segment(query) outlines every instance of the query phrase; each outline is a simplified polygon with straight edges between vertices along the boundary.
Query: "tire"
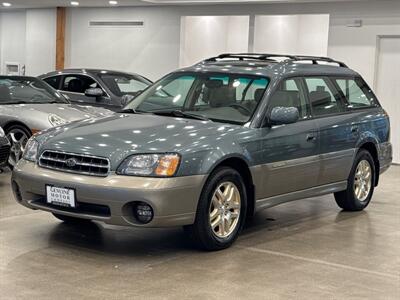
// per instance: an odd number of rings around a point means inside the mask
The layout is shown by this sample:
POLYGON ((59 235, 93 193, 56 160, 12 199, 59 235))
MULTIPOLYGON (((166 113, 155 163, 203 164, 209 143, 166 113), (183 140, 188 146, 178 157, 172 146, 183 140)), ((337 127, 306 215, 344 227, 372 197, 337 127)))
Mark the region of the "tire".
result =
POLYGON ((11 150, 10 156, 8 162, 8 166, 12 171, 16 164, 22 157, 23 152, 26 144, 28 140, 32 135, 29 129, 21 125, 11 125, 5 129, 5 133, 11 144, 11 150), (11 137, 14 135, 14 138, 11 137))
POLYGON ((210 176, 204 187, 199 200, 196 216, 194 224, 184 228, 190 235, 199 248, 209 251, 221 250, 230 247, 237 238, 244 224, 246 218, 247 200, 246 188, 243 180, 241 176, 236 170, 226 167, 222 167, 213 172, 210 176), (231 195, 231 197, 226 196, 224 192, 231 195), (212 226, 212 222, 217 225, 212 226))
POLYGON ((336 202, 340 208, 346 211, 360 211, 366 208, 370 202, 374 191, 376 177, 374 160, 371 154, 366 150, 362 149, 357 153, 349 176, 347 182, 348 182, 346 190, 334 194, 336 202), (369 168, 370 177, 361 174, 368 174, 365 167, 369 168), (355 186, 362 186, 365 188, 358 188, 355 186), (360 179, 360 177, 365 177, 364 179, 360 179))
POLYGON ((53 216, 62 221, 68 224, 83 224, 91 222, 91 220, 87 219, 73 217, 60 214, 54 213, 53 212, 53 216))

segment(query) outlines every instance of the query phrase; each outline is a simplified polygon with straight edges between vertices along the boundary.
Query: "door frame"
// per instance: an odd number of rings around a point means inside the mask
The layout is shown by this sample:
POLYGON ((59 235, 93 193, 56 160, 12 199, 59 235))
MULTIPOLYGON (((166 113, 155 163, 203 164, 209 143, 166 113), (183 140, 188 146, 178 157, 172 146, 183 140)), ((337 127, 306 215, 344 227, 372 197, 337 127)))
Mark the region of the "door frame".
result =
POLYGON ((376 40, 376 45, 375 50, 376 48, 375 55, 374 69, 373 88, 375 92, 377 89, 378 78, 379 62, 379 56, 381 51, 380 47, 381 43, 381 40, 385 38, 396 38, 400 39, 400 35, 377 35, 376 40))
MULTIPOLYGON (((377 87, 378 81, 379 61, 380 52, 381 52, 380 46, 381 44, 381 40, 385 38, 390 39, 400 39, 400 35, 377 35, 376 44, 375 61, 374 68, 374 80, 373 85, 374 91, 377 91, 378 85, 377 87)), ((392 164, 396 165, 400 165, 397 163, 393 163, 392 161, 392 164)))

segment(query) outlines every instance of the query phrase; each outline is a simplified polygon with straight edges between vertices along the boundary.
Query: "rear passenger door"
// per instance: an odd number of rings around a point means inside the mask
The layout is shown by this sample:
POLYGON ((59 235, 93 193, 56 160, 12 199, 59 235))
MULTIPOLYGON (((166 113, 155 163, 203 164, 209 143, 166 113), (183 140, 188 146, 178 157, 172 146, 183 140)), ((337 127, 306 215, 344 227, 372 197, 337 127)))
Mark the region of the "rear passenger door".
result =
POLYGON ((319 130, 319 147, 321 167, 318 179, 318 185, 328 184, 346 180, 350 171, 353 161, 358 135, 357 125, 354 121, 352 114, 347 113, 346 104, 342 96, 337 87, 330 78, 322 76, 318 77, 305 77, 304 81, 311 106, 312 115, 316 122, 319 130))

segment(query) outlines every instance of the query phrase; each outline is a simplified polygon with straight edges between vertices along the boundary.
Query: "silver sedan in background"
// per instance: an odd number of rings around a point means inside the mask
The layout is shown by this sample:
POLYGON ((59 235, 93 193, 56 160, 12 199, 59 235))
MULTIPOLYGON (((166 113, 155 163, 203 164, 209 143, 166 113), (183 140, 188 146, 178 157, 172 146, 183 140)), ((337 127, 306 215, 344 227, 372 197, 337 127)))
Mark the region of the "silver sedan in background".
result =
POLYGON ((21 157, 27 142, 30 136, 38 132, 52 127, 62 125, 74 121, 90 118, 97 118, 107 116, 113 113, 108 109, 72 104, 61 94, 40 79, 34 77, 18 76, 0 76, 0 126, 4 129, 5 133, 11 144, 11 151, 8 162, 11 169, 16 164, 21 157))

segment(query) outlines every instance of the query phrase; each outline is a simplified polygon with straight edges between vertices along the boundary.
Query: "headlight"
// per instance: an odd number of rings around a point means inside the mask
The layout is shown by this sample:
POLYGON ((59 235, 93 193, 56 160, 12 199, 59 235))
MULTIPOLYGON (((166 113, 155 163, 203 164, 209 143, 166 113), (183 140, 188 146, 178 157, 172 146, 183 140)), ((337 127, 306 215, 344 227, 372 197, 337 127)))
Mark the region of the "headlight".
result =
POLYGON ((0 137, 3 138, 5 137, 5 133, 2 127, 0 127, 0 137))
POLYGON ((138 176, 169 177, 175 175, 179 165, 180 161, 180 156, 177 154, 142 154, 138 155, 133 155, 124 160, 119 167, 116 174, 138 176))
POLYGON ((55 114, 49 114, 48 119, 51 125, 54 126, 58 126, 62 125, 66 123, 66 120, 65 120, 59 116, 55 114))
POLYGON ((34 138, 30 138, 27 143, 24 150, 23 157, 24 159, 29 161, 36 162, 38 153, 38 148, 39 144, 38 143, 34 138))

